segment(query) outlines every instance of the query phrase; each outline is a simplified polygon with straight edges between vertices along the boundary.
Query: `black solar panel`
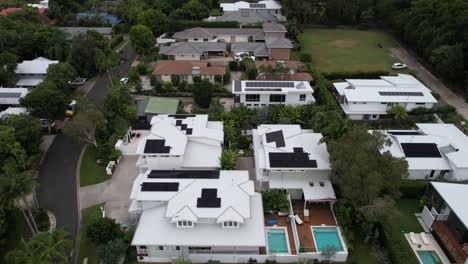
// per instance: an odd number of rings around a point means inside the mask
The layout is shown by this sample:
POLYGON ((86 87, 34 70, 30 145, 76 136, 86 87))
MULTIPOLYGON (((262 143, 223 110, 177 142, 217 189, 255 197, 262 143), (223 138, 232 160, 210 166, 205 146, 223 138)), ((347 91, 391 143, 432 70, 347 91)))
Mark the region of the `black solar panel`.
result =
POLYGON ((271 82, 267 81, 263 82, 255 81, 247 81, 249 82, 245 82, 245 86, 249 88, 254 88, 252 87, 261 88, 294 88, 294 82, 271 82))
POLYGON ((393 92, 383 91, 378 93, 381 95, 384 96, 423 96, 425 95, 421 92, 393 92))
POLYGON ((183 170, 179 171, 169 170, 153 170, 148 174, 148 178, 161 179, 219 179, 219 171, 212 170, 208 171, 196 170, 183 170))
POLYGON ((437 158, 441 157, 441 155, 436 144, 434 143, 402 143, 401 145, 402 147, 406 157, 415 158, 437 158))
POLYGON ((178 126, 182 125, 182 120, 176 120, 176 126, 178 126))
POLYGON ((186 135, 192 135, 193 130, 191 129, 193 128, 188 128, 186 131, 186 135))
POLYGON ((21 93, 9 92, 0 92, 0 97, 3 98, 19 98, 21 97, 21 93))
POLYGON ((172 115, 168 115, 168 117, 171 117, 177 119, 185 119, 189 117, 194 117, 197 115, 191 114, 176 114, 172 115))
POLYGON ((145 146, 144 153, 169 153, 171 148, 170 146, 165 146, 165 140, 163 139, 148 139, 146 142, 145 146))
POLYGON ((269 153, 270 167, 275 168, 317 168, 317 164, 316 160, 310 160, 308 154, 304 152, 302 148, 294 148, 294 152, 281 152, 269 153))
POLYGON ((197 207, 200 208, 220 208, 221 206, 221 198, 217 198, 217 189, 202 189, 201 197, 197 199, 197 207))
POLYGON ((416 131, 389 131, 390 134, 395 135, 420 135, 420 132, 416 131))
POLYGON ((145 191, 164 192, 177 192, 179 187, 179 183, 177 182, 143 182, 141 185, 141 191, 145 191))
POLYGON ((285 142, 283 134, 281 130, 277 131, 271 132, 270 133, 266 133, 266 139, 267 143, 275 142, 277 148, 284 147, 285 147, 285 142))
POLYGON ((250 3, 250 8, 266 8, 266 4, 252 3, 250 3))
POLYGON ((280 88, 247 88, 244 90, 249 91, 282 91, 282 89, 280 88))
POLYGON ((234 82, 234 91, 238 92, 242 91, 242 87, 241 82, 242 81, 236 80, 234 82))

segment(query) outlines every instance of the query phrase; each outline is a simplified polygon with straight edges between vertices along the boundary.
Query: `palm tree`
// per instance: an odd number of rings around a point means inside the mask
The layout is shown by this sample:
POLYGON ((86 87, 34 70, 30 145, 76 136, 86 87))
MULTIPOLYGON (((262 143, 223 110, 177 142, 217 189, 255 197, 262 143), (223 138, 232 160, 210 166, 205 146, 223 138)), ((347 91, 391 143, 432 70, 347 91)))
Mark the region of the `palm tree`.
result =
POLYGON ((398 104, 395 104, 388 112, 388 113, 393 115, 395 119, 404 119, 408 117, 408 114, 406 110, 402 105, 398 104))
POLYGON ((35 188, 37 184, 35 177, 37 172, 33 170, 29 170, 12 176, 0 175, 0 207, 10 209, 17 208, 21 210, 33 236, 38 232, 38 229, 35 220, 31 211, 31 208, 36 208, 35 197, 35 188))
POLYGON ((234 150, 223 150, 221 156, 220 161, 222 170, 235 170, 237 166, 237 152, 234 150))
POLYGON ((23 248, 14 250, 8 253, 7 256, 8 263, 17 264, 50 264, 48 263, 64 264, 69 263, 68 252, 72 247, 72 241, 69 233, 62 229, 57 229, 52 232, 40 232, 30 240, 26 242, 22 240, 23 248))

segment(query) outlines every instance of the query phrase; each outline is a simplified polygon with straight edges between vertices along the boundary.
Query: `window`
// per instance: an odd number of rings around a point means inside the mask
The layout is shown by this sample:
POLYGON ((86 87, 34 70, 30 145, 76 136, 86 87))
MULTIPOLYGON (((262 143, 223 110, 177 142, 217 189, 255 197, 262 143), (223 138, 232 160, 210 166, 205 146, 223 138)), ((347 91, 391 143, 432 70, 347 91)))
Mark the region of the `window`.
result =
POLYGON ((205 41, 205 42, 209 40, 206 38, 202 40, 205 41))
POLYGON ((194 38, 194 41, 198 41, 198 38, 194 38))
POLYGON ((164 246, 159 246, 156 248, 160 251, 164 251, 164 246))
POLYGON ((177 251, 180 251, 180 246, 175 246, 175 250, 177 251))
POLYGON ((259 104, 254 104, 254 106, 259 106, 259 104))
POLYGON ((270 95, 270 102, 281 102, 279 103, 285 102, 285 97, 287 96, 283 95, 279 94, 280 95, 276 94, 272 94, 274 95, 270 95))
POLYGON ((193 227, 194 225, 195 224, 191 221, 181 220, 183 221, 178 221, 177 223, 177 227, 193 227))
POLYGON ((256 102, 260 101, 260 95, 258 94, 246 94, 246 101, 249 102, 256 102))
POLYGON ((395 104, 390 102, 386 104, 388 105, 386 106, 393 106, 395 104))
POLYGON ((299 101, 305 101, 306 99, 306 94, 300 94, 299 99, 299 101))
POLYGON ((140 255, 146 256, 148 255, 148 251, 146 246, 138 246, 137 249, 137 253, 140 255))
POLYGON ((223 223, 223 228, 237 228, 239 227, 238 222, 234 221, 226 221, 224 222, 223 223))
POLYGON ((425 105, 425 103, 416 103, 416 105, 425 105))

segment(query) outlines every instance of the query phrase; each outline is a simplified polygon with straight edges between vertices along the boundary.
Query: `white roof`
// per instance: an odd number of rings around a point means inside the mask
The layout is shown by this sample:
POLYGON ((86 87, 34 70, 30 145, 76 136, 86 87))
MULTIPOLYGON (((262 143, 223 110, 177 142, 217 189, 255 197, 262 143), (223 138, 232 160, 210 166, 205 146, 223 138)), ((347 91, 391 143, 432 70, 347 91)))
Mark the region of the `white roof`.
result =
POLYGON ((324 172, 320 174, 308 175, 303 174, 299 175, 292 173, 287 173, 287 172, 280 175, 274 174, 270 175, 269 184, 270 189, 302 189, 304 196, 305 201, 328 201, 337 200, 331 183, 328 177, 328 173, 324 172))
POLYGON ((208 115, 189 115, 185 116, 177 115, 157 115, 152 118, 151 123, 152 126, 149 135, 139 142, 136 154, 140 155, 151 154, 161 154, 175 156, 183 156, 183 167, 219 167, 219 159, 221 154, 224 137, 222 122, 208 122, 208 115), (145 153, 145 147, 148 140, 164 140, 164 146, 170 147, 169 153, 145 153))
POLYGON ((21 63, 17 64, 16 74, 40 74, 45 75, 49 66, 49 65, 59 63, 59 61, 53 61, 46 58, 40 57, 30 61, 26 61, 26 60, 21 63))
POLYGON ((452 165, 459 168, 468 168, 468 137, 453 124, 416 124, 419 130, 396 130, 382 131, 391 141, 393 145, 384 147, 381 152, 389 151, 395 157, 406 158, 409 170, 452 170, 452 165), (403 143, 431 143, 436 144, 438 149, 442 157, 406 157, 402 147, 403 143), (401 133, 393 134, 397 132, 415 132, 412 134, 403 134, 401 133))
POLYGON ((295 168, 273 168, 270 166, 269 153, 294 152, 294 148, 302 148, 308 155, 310 160, 315 160, 317 164, 317 168, 299 168, 302 170, 330 170, 329 154, 327 150, 326 143, 321 142, 323 135, 320 133, 314 133, 310 130, 305 130, 301 129, 300 125, 272 125, 268 124, 258 126, 253 132, 254 143, 255 159, 257 169, 274 169, 278 170, 285 169, 290 170, 295 168), (276 142, 267 142, 266 133, 281 131, 284 139, 285 145, 284 147, 277 147, 276 142))
POLYGON ((468 204, 466 201, 468 190, 468 185, 466 184, 449 183, 439 182, 431 182, 432 185, 452 210, 467 228, 468 226, 468 204))
POLYGON ((251 7, 250 4, 255 4, 257 3, 251 3, 243 1, 240 1, 232 3, 221 3, 220 6, 223 10, 223 12, 232 11, 238 11, 241 9, 281 9, 281 5, 276 1, 272 0, 266 0, 264 1, 259 1, 257 4, 263 4, 266 6, 264 7, 251 7))
POLYGON ((146 210, 142 214, 140 218, 139 223, 133 238, 132 245, 161 245, 184 246, 205 246, 209 247, 214 246, 223 247, 221 246, 254 247, 263 247, 266 245, 262 199, 260 194, 256 193, 251 197, 250 204, 250 208, 251 214, 250 219, 247 220, 237 228, 222 228, 221 224, 195 224, 195 228, 179 228, 165 218, 165 207, 161 206, 146 210))
POLYGON ((32 77, 27 76, 27 77, 20 78, 18 82, 16 84, 17 87, 34 87, 42 83, 45 78, 45 76, 41 77, 38 76, 32 77))
POLYGON ((332 83, 339 94, 345 96, 348 102, 385 102, 406 103, 410 102, 419 103, 437 103, 430 90, 414 77, 407 74, 398 74, 398 76, 381 76, 381 79, 346 79, 346 82, 332 83), (408 92, 413 93, 421 93, 418 95, 407 95, 408 92), (387 95, 390 93, 400 93, 400 95, 387 95), (388 94, 383 96, 382 92, 388 94))
POLYGON ((20 99, 24 97, 29 92, 28 89, 24 88, 4 88, 0 87, 0 105, 19 105, 19 103, 20 99))
POLYGON ((289 81, 267 80, 241 80, 243 81, 236 80, 232 80, 232 92, 235 94, 277 94, 300 93, 313 93, 314 91, 312 87, 308 81, 289 81))
POLYGON ((10 115, 14 115, 25 114, 27 113, 27 109, 26 108, 18 107, 8 107, 7 109, 1 112, 0 113, 0 118, 2 118, 10 115))

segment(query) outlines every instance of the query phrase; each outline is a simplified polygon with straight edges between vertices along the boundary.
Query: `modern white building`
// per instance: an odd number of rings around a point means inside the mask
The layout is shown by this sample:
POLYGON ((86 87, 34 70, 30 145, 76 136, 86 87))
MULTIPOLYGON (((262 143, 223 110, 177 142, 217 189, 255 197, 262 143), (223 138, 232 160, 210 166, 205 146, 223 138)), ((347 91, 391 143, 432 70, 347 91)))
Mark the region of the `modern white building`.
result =
POLYGON ((271 10, 274 12, 271 14, 277 14, 281 12, 281 6, 277 1, 271 0, 266 0, 264 1, 260 1, 256 3, 253 3, 244 1, 240 1, 232 3, 221 3, 220 6, 224 12, 239 11, 243 9, 264 9, 271 10))
POLYGON ((442 178, 453 181, 464 181, 468 180, 468 137, 453 124, 422 124, 416 124, 417 129, 413 130, 392 130, 382 131, 392 143, 391 146, 385 146, 381 151, 382 153, 388 151, 395 157, 404 158, 408 163, 408 179, 425 179, 432 180, 442 178))
POLYGON ((347 79, 343 82, 333 83, 335 96, 344 112, 351 120, 375 120, 387 115, 387 111, 391 109, 394 105, 400 104, 408 111, 421 107, 426 108, 432 108, 437 102, 430 90, 414 77, 406 74, 399 74, 396 76, 381 76, 381 79, 347 79))
POLYGON ((254 182, 249 180, 248 171, 149 171, 139 175, 135 181, 131 195, 131 204, 129 212, 138 216, 139 222, 132 243, 137 249, 139 262, 170 262, 180 258, 189 259, 193 262, 206 262, 210 260, 215 260, 232 263, 246 262, 251 255, 259 255, 260 249, 265 247, 266 241, 261 194, 254 192, 254 182))
POLYGON ((37 4, 27 4, 28 6, 38 8, 48 9, 49 7, 49 0, 43 0, 41 1, 37 4))
POLYGON ((142 171, 151 170, 192 170, 215 169, 220 167, 220 160, 224 135, 222 122, 216 122, 208 121, 208 115, 156 115, 151 120, 151 128, 149 132, 138 141, 138 145, 136 151, 136 155, 140 155, 137 164, 142 171))
POLYGON ((261 107, 271 105, 285 104, 286 105, 303 105, 315 103, 315 98, 312 96, 314 91, 309 82, 310 81, 292 81, 254 80, 252 81, 232 80, 232 93, 236 95, 238 101, 240 102, 241 106, 252 107, 261 107))
POLYGON ((17 65, 16 74, 19 80, 16 85, 16 87, 30 88, 34 88, 43 81, 46 77, 48 67, 52 64, 56 64, 60 61, 51 60, 41 57, 36 58, 36 59, 28 61, 24 61, 17 65))

